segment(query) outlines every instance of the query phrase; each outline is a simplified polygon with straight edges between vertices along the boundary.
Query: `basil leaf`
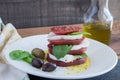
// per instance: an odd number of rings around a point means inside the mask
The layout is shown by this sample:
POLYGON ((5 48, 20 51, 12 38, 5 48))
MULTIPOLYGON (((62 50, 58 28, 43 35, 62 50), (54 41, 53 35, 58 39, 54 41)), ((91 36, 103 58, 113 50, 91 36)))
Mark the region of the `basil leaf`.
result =
POLYGON ((57 45, 53 46, 53 49, 52 49, 54 56, 58 59, 62 58, 63 57, 71 50, 72 46, 73 45, 57 45))
POLYGON ((33 58, 31 57, 25 57, 27 58, 23 58, 22 60, 30 64, 32 64, 32 62, 33 58))
POLYGON ((10 51, 10 55, 11 59, 16 60, 20 60, 24 58, 29 56, 29 52, 20 50, 15 50, 11 52, 10 51))
POLYGON ((84 58, 88 57, 86 53, 82 53, 84 54, 81 54, 82 58, 84 58))
POLYGON ((15 50, 11 52, 10 51, 10 55, 11 59, 16 60, 22 60, 30 64, 32 64, 32 59, 35 58, 33 55, 29 54, 29 52, 20 50, 15 50))
POLYGON ((84 54, 78 55, 73 56, 77 59, 79 58, 82 59, 80 58, 84 58, 88 57, 86 53, 82 53, 84 54))
POLYGON ((36 57, 30 54, 29 56, 22 59, 24 61, 30 64, 32 64, 32 60, 36 57))
POLYGON ((74 32, 68 35, 78 35, 82 34, 91 35, 90 33, 82 31, 83 32, 74 32))
POLYGON ((36 57, 31 54, 28 56, 32 58, 32 59, 36 57))

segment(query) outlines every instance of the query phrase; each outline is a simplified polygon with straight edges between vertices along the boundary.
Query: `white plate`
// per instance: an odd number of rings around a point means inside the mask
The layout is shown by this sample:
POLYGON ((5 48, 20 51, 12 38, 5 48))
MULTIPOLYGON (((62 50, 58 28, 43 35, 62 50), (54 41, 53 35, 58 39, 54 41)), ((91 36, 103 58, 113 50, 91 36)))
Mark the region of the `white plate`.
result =
POLYGON ((38 36, 33 36, 25 38, 22 39, 17 41, 9 46, 10 47, 5 50, 5 57, 10 65, 11 65, 21 70, 30 74, 42 77, 58 79, 80 79, 89 78, 101 75, 105 73, 106 73, 114 68, 117 63, 118 59, 116 53, 109 47, 99 42, 89 39, 88 40, 90 41, 90 45, 87 50, 87 54, 89 57, 91 61, 91 65, 86 71, 76 74, 72 74, 68 75, 62 74, 65 72, 66 68, 57 67, 56 71, 52 72, 53 73, 49 72, 44 72, 39 69, 35 68, 28 64, 22 61, 18 61, 12 60, 11 59, 9 55, 9 53, 13 50, 17 50, 17 49, 30 51, 30 53, 32 49, 37 47, 42 49, 45 50, 47 49, 47 45, 48 43, 47 39, 47 35, 36 35, 38 36))

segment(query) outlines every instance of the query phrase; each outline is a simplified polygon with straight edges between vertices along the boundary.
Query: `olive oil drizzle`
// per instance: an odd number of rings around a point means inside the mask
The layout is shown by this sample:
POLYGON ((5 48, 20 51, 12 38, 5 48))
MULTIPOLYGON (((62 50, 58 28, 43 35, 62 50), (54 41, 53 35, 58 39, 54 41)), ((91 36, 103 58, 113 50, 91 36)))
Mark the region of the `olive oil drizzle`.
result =
POLYGON ((75 66, 67 67, 67 71, 63 74, 69 75, 70 74, 75 74, 80 73, 88 69, 90 65, 90 59, 88 57, 86 63, 75 66))

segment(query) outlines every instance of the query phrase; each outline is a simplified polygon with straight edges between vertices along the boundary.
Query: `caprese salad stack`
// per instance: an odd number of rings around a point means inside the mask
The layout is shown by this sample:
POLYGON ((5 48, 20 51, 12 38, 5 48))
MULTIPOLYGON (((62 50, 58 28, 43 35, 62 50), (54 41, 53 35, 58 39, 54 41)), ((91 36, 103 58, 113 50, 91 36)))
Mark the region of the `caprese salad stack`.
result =
POLYGON ((83 35, 84 34, 88 34, 89 36, 89 33, 85 32, 82 31, 82 27, 80 26, 61 26, 57 27, 53 27, 51 28, 51 32, 49 33, 48 38, 49 43, 48 46, 49 54, 47 56, 47 61, 55 64, 58 66, 66 67, 71 66, 83 64, 86 62, 87 56, 85 52, 87 47, 89 46, 89 42, 88 41, 83 35))

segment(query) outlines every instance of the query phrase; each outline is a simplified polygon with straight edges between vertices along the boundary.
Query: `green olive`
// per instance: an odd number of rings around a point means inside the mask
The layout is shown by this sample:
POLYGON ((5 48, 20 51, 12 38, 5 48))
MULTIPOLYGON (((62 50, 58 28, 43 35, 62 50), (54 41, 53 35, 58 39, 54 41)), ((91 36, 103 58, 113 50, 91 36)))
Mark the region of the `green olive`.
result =
POLYGON ((38 48, 34 48, 32 51, 32 55, 34 55, 34 56, 43 60, 45 59, 45 54, 43 50, 38 48))

